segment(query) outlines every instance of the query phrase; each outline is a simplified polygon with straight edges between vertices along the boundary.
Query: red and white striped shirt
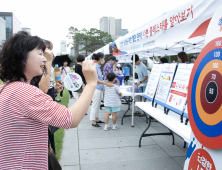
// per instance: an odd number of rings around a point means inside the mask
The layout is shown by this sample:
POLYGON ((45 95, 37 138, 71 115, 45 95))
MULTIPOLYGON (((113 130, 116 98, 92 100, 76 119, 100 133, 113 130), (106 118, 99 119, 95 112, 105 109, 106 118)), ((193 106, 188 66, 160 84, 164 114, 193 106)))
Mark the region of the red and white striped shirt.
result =
MULTIPOLYGON (((25 82, 13 82, 5 87, 0 96, 0 170, 19 169, 48 169, 48 124, 58 127, 66 129, 70 128, 72 121, 72 115, 71 110, 62 105, 58 104, 53 101, 51 97, 45 94, 39 89, 25 82)), ((0 87, 1 90, 5 84, 4 82, 0 87)))

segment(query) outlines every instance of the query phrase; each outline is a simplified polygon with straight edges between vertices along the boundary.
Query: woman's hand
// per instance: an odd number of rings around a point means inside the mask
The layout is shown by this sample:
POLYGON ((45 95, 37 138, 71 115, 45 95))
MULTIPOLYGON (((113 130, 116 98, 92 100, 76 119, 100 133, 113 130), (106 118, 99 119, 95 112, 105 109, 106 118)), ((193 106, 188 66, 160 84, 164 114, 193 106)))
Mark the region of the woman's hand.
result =
POLYGON ((94 61, 85 61, 83 62, 82 63, 82 71, 88 85, 92 85, 96 86, 97 84, 97 73, 96 68, 93 62, 94 61))
POLYGON ((53 59, 53 54, 52 50, 51 50, 47 48, 46 49, 44 52, 44 57, 48 60, 46 61, 52 63, 53 59))
POLYGON ((115 85, 111 83, 107 83, 105 84, 109 87, 113 87, 115 85))

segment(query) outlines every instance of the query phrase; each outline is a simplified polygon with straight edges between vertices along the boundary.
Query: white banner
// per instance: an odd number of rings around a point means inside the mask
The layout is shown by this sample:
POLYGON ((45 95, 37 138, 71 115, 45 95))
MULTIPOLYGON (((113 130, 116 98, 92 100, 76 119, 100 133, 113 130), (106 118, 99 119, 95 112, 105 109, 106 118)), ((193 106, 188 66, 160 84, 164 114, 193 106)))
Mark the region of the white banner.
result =
POLYGON ((182 47, 186 47, 184 51, 189 51, 189 46, 197 47, 190 52, 198 52, 203 48, 198 48, 198 43, 203 43, 204 37, 197 38, 192 42, 192 38, 200 36, 205 35, 209 22, 215 11, 222 2, 221 0, 195 0, 178 8, 169 12, 168 12, 143 26, 136 29, 124 36, 119 38, 114 42, 109 44, 109 53, 115 55, 121 55, 136 52, 142 51, 152 53, 157 53, 162 50, 166 53, 168 49, 169 51, 172 45, 177 49, 170 52, 175 54, 179 51, 182 51, 182 47), (174 45, 181 45, 177 42, 184 43, 180 41, 191 39, 191 41, 183 44, 182 46, 176 46, 174 45))

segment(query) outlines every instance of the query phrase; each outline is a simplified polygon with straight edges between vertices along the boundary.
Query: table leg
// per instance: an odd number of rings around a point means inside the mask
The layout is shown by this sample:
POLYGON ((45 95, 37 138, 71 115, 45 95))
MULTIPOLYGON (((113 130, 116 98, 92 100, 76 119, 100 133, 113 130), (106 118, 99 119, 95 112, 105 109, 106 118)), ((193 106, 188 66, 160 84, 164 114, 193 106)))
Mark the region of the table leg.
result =
POLYGON ((121 124, 122 126, 123 124, 123 119, 128 111, 130 110, 130 104, 131 106, 130 102, 130 98, 129 100, 125 98, 126 101, 128 105, 128 108, 122 117, 121 124))
POLYGON ((172 135, 172 141, 173 139, 172 144, 173 146, 175 144, 175 140, 173 132, 169 129, 167 129, 171 132, 157 133, 153 133, 145 134, 149 127, 150 127, 151 121, 151 116, 147 115, 149 116, 148 126, 147 127, 143 132, 139 140, 139 147, 141 147, 141 141, 143 137, 155 136, 160 135, 172 135))
POLYGON ((142 136, 143 138, 146 132, 149 128, 151 124, 151 120, 149 115, 148 127, 147 125, 147 127, 143 132, 140 138, 139 143, 139 147, 141 147, 141 144, 142 136))

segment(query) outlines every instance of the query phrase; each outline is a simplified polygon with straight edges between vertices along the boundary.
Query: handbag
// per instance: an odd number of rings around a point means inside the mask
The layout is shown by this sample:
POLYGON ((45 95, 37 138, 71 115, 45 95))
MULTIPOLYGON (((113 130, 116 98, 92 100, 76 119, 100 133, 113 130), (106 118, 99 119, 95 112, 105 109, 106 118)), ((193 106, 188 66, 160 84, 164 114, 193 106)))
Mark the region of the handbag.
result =
MULTIPOLYGON (((58 161, 51 147, 51 144, 48 138, 48 169, 51 170, 62 170, 61 166, 58 161)), ((11 83, 13 82, 9 82, 7 83, 6 83, 0 91, 0 94, 6 86, 11 83)))

